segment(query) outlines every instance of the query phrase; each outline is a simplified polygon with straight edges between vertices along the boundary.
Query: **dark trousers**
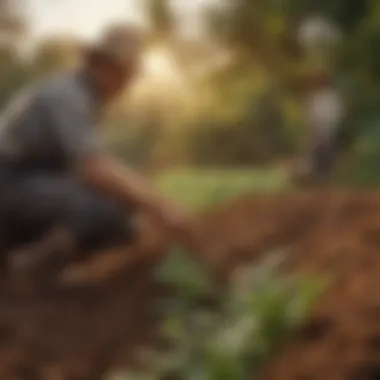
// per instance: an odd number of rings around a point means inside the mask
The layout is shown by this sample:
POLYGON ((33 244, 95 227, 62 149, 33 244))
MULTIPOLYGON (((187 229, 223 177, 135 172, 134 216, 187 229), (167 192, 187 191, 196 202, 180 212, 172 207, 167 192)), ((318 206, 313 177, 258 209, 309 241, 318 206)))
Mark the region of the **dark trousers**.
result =
POLYGON ((1 252, 7 252, 16 248, 37 242, 56 228, 66 229, 71 235, 75 244, 75 250, 78 255, 87 255, 94 251, 130 244, 135 236, 133 224, 132 210, 128 210, 117 202, 83 184, 63 171, 30 164, 24 166, 0 161, 0 236, 1 252))
POLYGON ((328 179, 331 175, 334 167, 336 156, 336 146, 335 141, 329 141, 318 145, 314 147, 312 154, 313 170, 315 175, 320 179, 328 179))

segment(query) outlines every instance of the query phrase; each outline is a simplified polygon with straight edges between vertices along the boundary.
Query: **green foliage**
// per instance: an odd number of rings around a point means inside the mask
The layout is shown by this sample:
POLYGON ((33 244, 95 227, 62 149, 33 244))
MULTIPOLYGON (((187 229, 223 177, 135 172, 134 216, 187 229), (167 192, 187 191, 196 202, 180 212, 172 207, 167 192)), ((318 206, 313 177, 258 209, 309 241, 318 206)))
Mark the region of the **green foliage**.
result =
POLYGON ((311 0, 273 0, 269 2, 275 7, 289 17, 296 19, 304 15, 315 14, 315 13, 326 16, 330 19, 336 22, 347 32, 351 31, 365 16, 369 9, 370 2, 367 0, 360 1, 354 0, 321 0, 317 1, 311 0))
POLYGON ((243 108, 242 115, 234 117, 235 121, 218 122, 198 121, 194 127, 185 131, 187 136, 186 145, 188 152, 189 161, 193 164, 200 166, 226 166, 234 165, 239 166, 270 162, 273 158, 294 152, 295 146, 288 131, 279 100, 270 94, 253 95, 246 107, 241 107, 247 100, 246 94, 237 92, 236 96, 231 96, 227 102, 231 106, 240 102, 239 107, 243 108))
POLYGON ((29 83, 33 76, 33 69, 23 62, 18 60, 16 52, 12 48, 0 46, 0 107, 1 107, 7 104, 12 96, 25 84, 29 83))
POLYGON ((351 170, 342 181, 346 182, 351 185, 370 186, 376 186, 380 184, 380 171, 379 167, 380 153, 380 131, 379 127, 380 123, 380 117, 375 117, 371 118, 367 122, 362 124, 362 129, 356 139, 351 154, 351 159, 349 163, 351 170))
POLYGON ((48 39, 40 43, 36 49, 33 62, 39 75, 48 75, 59 70, 70 68, 78 61, 78 43, 74 39, 66 37, 67 38, 54 38, 48 39))
POLYGON ((179 249, 177 249, 178 253, 170 255, 163 266, 158 269, 157 274, 157 279, 161 282, 176 288, 176 291, 187 299, 194 299, 203 295, 212 293, 212 285, 205 269, 205 268, 199 266, 187 255, 179 249))
POLYGON ((162 334, 169 347, 167 351, 157 353, 151 365, 151 370, 142 376, 137 374, 121 375, 120 379, 142 379, 160 380, 165 378, 217 380, 247 380, 252 373, 258 375, 264 361, 309 315, 317 298, 325 289, 325 284, 318 279, 308 278, 281 278, 278 272, 281 262, 275 257, 261 264, 243 268, 236 274, 228 288, 222 294, 210 285, 205 268, 197 266, 186 258, 186 254, 177 249, 159 271, 159 280, 177 289, 165 301, 165 317, 161 328, 162 334))

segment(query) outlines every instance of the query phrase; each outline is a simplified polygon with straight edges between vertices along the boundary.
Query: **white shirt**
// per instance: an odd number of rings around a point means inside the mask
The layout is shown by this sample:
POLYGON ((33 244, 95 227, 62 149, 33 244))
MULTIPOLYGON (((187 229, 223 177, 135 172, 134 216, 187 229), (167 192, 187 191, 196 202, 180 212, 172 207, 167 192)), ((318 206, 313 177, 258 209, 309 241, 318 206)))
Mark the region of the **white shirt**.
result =
POLYGON ((307 120, 313 132, 320 136, 328 137, 338 129, 344 117, 344 104, 339 94, 332 89, 324 89, 317 91, 311 95, 308 101, 306 114, 307 120))

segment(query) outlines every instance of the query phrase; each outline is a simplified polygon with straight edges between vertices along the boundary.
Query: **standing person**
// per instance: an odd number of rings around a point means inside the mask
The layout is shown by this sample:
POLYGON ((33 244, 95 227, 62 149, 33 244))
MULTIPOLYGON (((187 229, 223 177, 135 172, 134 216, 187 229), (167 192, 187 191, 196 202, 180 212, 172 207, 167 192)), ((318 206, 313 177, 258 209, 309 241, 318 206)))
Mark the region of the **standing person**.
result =
POLYGON ((0 120, 0 184, 1 188, 0 203, 0 236, 3 270, 7 261, 6 253, 12 248, 36 241, 58 227, 68 231, 74 242, 73 249, 63 257, 52 257, 52 261, 66 263, 78 257, 72 256, 74 252, 82 254, 130 244, 136 233, 133 222, 134 211, 138 210, 155 215, 171 232, 182 233, 186 230, 187 220, 182 209, 156 192, 148 183, 114 158, 104 145, 97 126, 102 109, 121 94, 125 87, 132 83, 138 72, 142 48, 140 35, 134 28, 127 26, 116 26, 106 31, 101 39, 95 44, 86 48, 82 57, 82 64, 74 70, 57 74, 18 96, 2 114, 0 120))
POLYGON ((339 134, 345 115, 345 109, 342 97, 333 85, 331 78, 329 74, 320 74, 312 78, 310 87, 307 91, 305 113, 308 130, 308 145, 305 160, 303 163, 306 168, 307 174, 318 181, 325 181, 330 179, 336 160, 338 151, 338 140, 339 134))

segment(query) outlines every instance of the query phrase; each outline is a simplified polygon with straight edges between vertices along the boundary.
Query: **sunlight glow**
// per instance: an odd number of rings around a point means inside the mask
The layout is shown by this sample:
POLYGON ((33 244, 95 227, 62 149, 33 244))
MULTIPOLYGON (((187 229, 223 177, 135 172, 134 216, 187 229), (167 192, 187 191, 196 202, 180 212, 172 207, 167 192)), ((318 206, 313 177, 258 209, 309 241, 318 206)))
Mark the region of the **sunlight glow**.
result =
POLYGON ((143 76, 151 81, 155 83, 174 84, 179 84, 183 79, 181 75, 180 71, 176 63, 172 57, 171 57, 170 53, 163 49, 153 49, 155 50, 148 51, 145 56, 143 62, 143 76))
POLYGON ((155 47, 145 53, 142 64, 142 71, 140 77, 132 91, 127 96, 127 105, 136 112, 146 112, 147 109, 153 109, 158 110, 162 116, 168 118, 167 124, 176 124, 175 120, 187 109, 192 97, 191 89, 187 80, 186 73, 182 72, 181 67, 176 61, 170 48, 161 47, 155 47))

